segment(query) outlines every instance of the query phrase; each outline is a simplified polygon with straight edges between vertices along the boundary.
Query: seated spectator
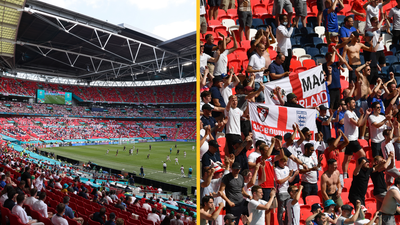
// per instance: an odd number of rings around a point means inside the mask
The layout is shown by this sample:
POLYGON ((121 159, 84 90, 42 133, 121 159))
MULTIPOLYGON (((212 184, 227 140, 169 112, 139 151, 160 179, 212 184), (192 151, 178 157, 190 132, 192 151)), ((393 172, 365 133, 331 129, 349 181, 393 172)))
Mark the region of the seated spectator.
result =
POLYGON ((81 224, 85 223, 84 222, 84 219, 81 217, 76 217, 74 216, 74 212, 69 206, 70 197, 68 196, 64 196, 63 201, 63 202, 65 205, 65 210, 64 215, 69 218, 74 220, 81 224))
POLYGON ((283 66, 283 64, 285 61, 285 55, 282 53, 278 53, 275 60, 269 65, 268 69, 270 73, 269 76, 269 80, 271 81, 278 80, 285 77, 289 76, 290 72, 289 73, 287 69, 286 73, 285 70, 283 66))
POLYGON ((13 207, 11 211, 13 215, 14 214, 17 215, 20 219, 23 224, 30 224, 38 222, 35 220, 31 220, 27 215, 27 214, 23 208, 23 205, 25 200, 25 196, 24 194, 20 194, 16 199, 17 200, 17 204, 13 207))
POLYGON ((105 207, 102 207, 99 212, 95 212, 95 213, 90 215, 89 217, 91 217, 93 221, 99 222, 102 225, 104 225, 107 220, 106 209, 105 207))
POLYGON ((57 210, 57 214, 51 218, 51 223, 52 221, 53 225, 68 225, 68 221, 64 218, 63 217, 65 210, 65 204, 61 203, 59 205, 58 203, 56 210, 57 210))
POLYGON ((4 188, 6 184, 6 176, 4 173, 2 176, 1 174, 0 187, 3 188, 4 188))
POLYGON ((126 211, 126 209, 124 205, 122 205, 122 203, 121 199, 118 199, 117 204, 113 206, 120 209, 123 211, 126 211))
POLYGON ((364 214, 362 209, 361 208, 361 202, 358 200, 357 199, 356 206, 356 207, 354 215, 352 215, 353 207, 347 204, 342 206, 341 208, 342 212, 342 215, 338 218, 337 223, 342 224, 352 224, 356 222, 358 218, 364 218, 364 214))
POLYGON ((34 203, 38 201, 37 196, 37 190, 38 189, 34 188, 30 190, 30 196, 26 198, 25 203, 23 204, 28 205, 31 207, 32 207, 34 203))
POLYGON ((151 211, 152 208, 149 203, 150 203, 150 200, 146 200, 146 201, 147 202, 143 203, 142 208, 148 211, 151 211))
POLYGON ((116 225, 115 222, 116 217, 115 213, 111 212, 109 217, 110 217, 108 221, 105 222, 105 225, 116 225))
POLYGON ((53 215, 53 213, 47 211, 48 207, 44 202, 47 196, 46 197, 46 192, 41 192, 39 195, 39 200, 33 204, 32 209, 38 211, 43 217, 47 218, 51 218, 53 215))
POLYGON ((7 196, 8 194, 8 199, 6 199, 3 205, 3 207, 8 208, 11 212, 12 210, 12 209, 15 205, 16 199, 18 195, 18 194, 12 187, 11 190, 10 188, 8 192, 7 196))
POLYGON ((161 223, 159 222, 161 222, 160 217, 157 213, 157 209, 156 208, 152 208, 152 212, 148 214, 147 219, 148 220, 154 221, 153 222, 154 225, 161 223))

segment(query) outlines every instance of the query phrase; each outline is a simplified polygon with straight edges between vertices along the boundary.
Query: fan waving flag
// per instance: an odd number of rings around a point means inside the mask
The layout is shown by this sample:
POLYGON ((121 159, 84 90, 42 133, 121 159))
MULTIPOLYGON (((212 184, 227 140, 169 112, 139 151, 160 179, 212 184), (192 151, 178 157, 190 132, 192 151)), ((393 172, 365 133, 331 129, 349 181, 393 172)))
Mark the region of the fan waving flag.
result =
POLYGON ((326 90, 326 86, 322 66, 318 66, 303 72, 299 73, 293 73, 288 77, 283 78, 278 80, 269 82, 264 84, 265 103, 269 105, 280 105, 275 88, 279 86, 281 89, 281 95, 284 100, 286 100, 286 95, 289 93, 293 93, 297 96, 298 104, 302 105, 304 108, 315 107, 323 104, 329 108, 328 99, 328 95, 326 90))
MULTIPOLYGON (((279 135, 284 136, 285 133, 289 132, 293 132, 292 124, 297 123, 301 129, 305 127, 308 127, 312 133, 316 130, 316 116, 317 110, 313 109, 306 109, 290 107, 285 107, 273 105, 269 105, 258 103, 250 103, 248 104, 253 135, 253 140, 270 140, 270 138, 279 135)), ((315 137, 312 134, 311 137, 315 137)))

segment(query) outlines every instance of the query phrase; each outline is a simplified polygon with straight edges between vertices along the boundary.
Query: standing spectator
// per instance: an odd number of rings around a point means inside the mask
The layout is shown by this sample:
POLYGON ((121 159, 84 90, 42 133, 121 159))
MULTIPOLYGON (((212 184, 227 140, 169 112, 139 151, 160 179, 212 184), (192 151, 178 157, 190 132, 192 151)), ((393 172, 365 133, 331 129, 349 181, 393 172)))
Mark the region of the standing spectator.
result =
POLYGON ((394 156, 392 152, 387 159, 389 160, 384 160, 383 157, 379 156, 375 156, 374 159, 374 166, 375 170, 372 172, 370 176, 374 186, 373 194, 376 201, 376 209, 378 210, 381 208, 384 198, 387 193, 387 186, 385 181, 385 177, 384 171, 388 169, 392 169, 393 168, 393 164, 391 164, 393 156, 394 156))
MULTIPOLYGON (((337 110, 336 110, 334 114, 334 119, 331 121, 334 123, 335 131, 337 134, 339 129, 343 132, 344 132, 344 115, 347 110, 347 104, 346 104, 344 99, 341 99, 339 102, 339 106, 337 110)), ((339 140, 342 141, 343 139, 339 140)))
POLYGON ((253 18, 250 0, 238 0, 238 6, 237 11, 239 22, 239 40, 242 41, 242 33, 244 29, 245 39, 246 40, 250 40, 250 29, 252 25, 252 22, 253 18))
MULTIPOLYGON (((232 37, 234 42, 234 46, 230 49, 226 49, 228 42, 227 38, 223 35, 221 34, 219 35, 223 38, 218 43, 219 57, 217 62, 216 62, 214 71, 213 75, 216 77, 220 76, 223 74, 227 74, 228 57, 227 56, 235 51, 238 47, 236 37, 235 39, 235 34, 232 30, 232 37)), ((214 58, 218 58, 218 52, 214 52, 214 58)))
MULTIPOLYGON (((255 173, 255 169, 257 164, 256 162, 257 158, 261 156, 260 150, 260 146, 263 144, 265 144, 265 141, 263 140, 257 140, 255 143, 255 150, 249 154, 248 159, 248 165, 250 170, 253 174, 255 173)), ((256 180, 258 181, 258 177, 256 177, 256 180)), ((255 182, 255 184, 259 184, 257 183, 259 182, 255 182)))
MULTIPOLYGON (((288 16, 289 26, 292 21, 293 11, 293 9, 292 2, 288 0, 276 0, 278 1, 274 1, 273 7, 273 11, 272 13, 275 17, 277 26, 279 26, 281 25, 283 21, 279 18, 283 15, 283 9, 285 10, 288 16)), ((288 25, 287 21, 286 24, 283 26, 287 26, 288 25)))
MULTIPOLYGON (((397 5, 391 9, 388 15, 389 19, 393 17, 392 22, 393 22, 393 26, 392 35, 393 33, 392 43, 393 45, 397 45, 399 40, 400 40, 400 2, 398 1, 396 1, 397 5)), ((389 2, 391 1, 386 1, 389 2)))
POLYGON ((323 12, 323 17, 325 22, 324 27, 325 25, 325 34, 328 44, 330 44, 330 36, 332 32, 336 32, 337 33, 339 32, 337 14, 342 9, 344 8, 343 2, 340 0, 334 1, 332 4, 332 0, 326 0, 325 3, 325 9, 323 12), (339 4, 339 6, 336 5, 339 4))
MULTIPOLYGON (((205 37, 206 42, 204 45, 204 53, 210 56, 214 56, 215 51, 218 49, 218 46, 214 44, 214 36, 211 34, 207 34, 205 37)), ((211 75, 215 73, 214 72, 215 64, 212 62, 207 62, 207 66, 211 75)), ((208 74, 204 74, 205 76, 208 74)))
POLYGON ((205 17, 206 13, 206 9, 205 4, 206 6, 206 1, 204 0, 200 0, 200 32, 201 34, 205 34, 207 31, 207 21, 205 17))
POLYGON ((209 150, 204 154, 201 160, 202 162, 202 168, 208 167, 214 163, 222 163, 219 152, 219 148, 220 146, 216 140, 212 140, 208 142, 209 146, 209 150))
MULTIPOLYGON (((256 54, 253 54, 250 58, 248 66, 246 71, 249 73, 255 73, 255 85, 254 83, 255 90, 258 90, 262 84, 264 75, 264 70, 266 69, 265 65, 266 61, 264 57, 263 56, 265 51, 265 47, 264 44, 259 43, 256 47, 256 54)), ((263 103, 265 100, 264 93, 260 93, 260 94, 257 98, 256 96, 256 101, 259 102, 263 103)))
POLYGON ((205 46, 205 44, 203 43, 201 43, 200 48, 200 70, 203 75, 207 77, 208 74, 205 73, 207 64, 210 63, 214 63, 218 61, 219 57, 219 56, 217 53, 217 58, 215 58, 204 52, 205 46))
POLYGON ((365 205, 365 198, 368 186, 368 183, 370 175, 374 170, 375 172, 375 168, 370 168, 369 165, 369 161, 368 159, 364 157, 360 157, 357 161, 357 165, 353 173, 353 178, 351 186, 349 192, 349 200, 353 205, 357 205, 357 201, 360 201, 362 205, 365 205))
POLYGON ((200 224, 205 224, 209 223, 206 221, 212 221, 216 220, 219 215, 221 211, 224 207, 224 203, 222 202, 219 203, 219 205, 218 209, 215 209, 214 200, 215 199, 211 196, 204 196, 202 199, 201 203, 200 216, 200 224))
MULTIPOLYGON (((213 85, 210 89, 210 90, 212 97, 212 105, 214 105, 214 107, 221 107, 225 108, 226 106, 225 102, 221 94, 220 90, 223 86, 223 80, 221 76, 220 76, 213 78, 213 85)), ((223 114, 219 112, 212 112, 212 116, 217 119, 218 119, 223 116, 223 114)), ((205 112, 204 113, 204 108, 203 111, 203 117, 205 112)))
POLYGON ((311 143, 307 143, 304 147, 304 155, 299 158, 308 168, 304 168, 301 164, 299 167, 300 174, 302 174, 301 180, 301 184, 304 188, 303 192, 302 193, 302 197, 304 201, 305 202, 306 197, 310 195, 317 195, 318 193, 318 183, 317 185, 318 177, 318 172, 316 171, 320 170, 322 158, 322 154, 318 159, 315 154, 313 156, 314 150, 315 152, 314 147, 311 143))
POLYGON ((220 92, 224 100, 225 104, 228 104, 229 98, 232 94, 232 89, 236 87, 240 82, 239 78, 238 78, 235 73, 234 75, 233 66, 230 71, 230 74, 222 75, 224 83, 222 87, 220 88, 220 92))
POLYGON ((341 43, 345 41, 351 37, 352 32, 357 31, 355 27, 353 27, 354 23, 353 17, 351 16, 346 16, 344 19, 344 26, 341 26, 340 30, 339 28, 340 42, 338 43, 341 43))
POLYGON ((244 197, 249 198, 252 196, 248 195, 244 189, 244 180, 243 176, 239 174, 241 167, 239 163, 235 162, 232 166, 232 172, 226 175, 222 178, 222 182, 219 191, 220 196, 226 201, 226 213, 230 213, 237 217, 235 220, 237 224, 241 215, 244 210, 243 208, 244 204, 244 197))
POLYGON ((363 216, 360 216, 360 213, 363 213, 361 209, 361 202, 358 200, 357 199, 355 206, 356 206, 355 213, 356 214, 352 215, 353 207, 347 204, 342 206, 341 208, 342 212, 342 215, 338 218, 337 223, 338 224, 354 224, 357 220, 359 217, 363 218, 363 216))
POLYGON ((307 4, 306 0, 294 0, 293 3, 294 3, 294 7, 296 16, 295 16, 294 20, 296 24, 297 29, 298 28, 298 24, 301 17, 301 20, 303 27, 306 27, 307 8, 307 4))
POLYGON ((376 102, 372 103, 372 107, 373 112, 368 118, 369 130, 370 134, 371 144, 372 156, 374 157, 378 155, 383 156, 382 153, 381 148, 381 144, 384 140, 383 131, 387 129, 387 125, 390 120, 390 115, 385 116, 380 114, 381 110, 381 106, 379 102, 376 102))
POLYGON ((208 0, 209 9, 208 14, 209 16, 209 20, 216 20, 218 16, 218 10, 221 4, 221 0, 208 0))
POLYGON ((340 172, 336 169, 338 168, 338 164, 336 160, 334 159, 330 159, 326 161, 328 165, 328 170, 322 175, 321 180, 321 190, 323 201, 324 202, 330 199, 334 201, 338 207, 340 207, 344 204, 341 198, 342 188, 340 180, 340 172))
POLYGON ((32 182, 31 178, 30 169, 30 165, 29 165, 25 167, 25 171, 21 176, 21 181, 25 181, 25 189, 29 190, 31 187, 32 182))
POLYGON ((288 221, 288 215, 286 214, 284 219, 283 216, 283 212, 289 210, 286 208, 286 204, 290 197, 289 193, 288 192, 289 183, 293 182, 298 175, 299 174, 299 170, 293 171, 294 170, 289 170, 289 166, 286 166, 288 159, 286 156, 279 160, 278 166, 276 166, 274 170, 275 174, 275 179, 278 185, 277 187, 278 197, 278 215, 277 213, 278 218, 283 218, 279 220, 279 225, 283 225, 283 224, 287 225, 288 221))
MULTIPOLYGON (((394 143, 400 139, 400 137, 397 137, 393 138, 393 133, 394 129, 399 129, 399 124, 396 119, 394 123, 394 128, 384 130, 383 132, 384 140, 381 144, 381 149, 383 157, 385 160, 389 160, 389 155, 391 154, 395 155, 394 143)), ((393 156, 389 167, 392 168, 387 170, 386 169, 385 175, 386 173, 386 180, 387 186, 389 186, 393 183, 393 179, 400 176, 400 171, 396 168, 395 163, 395 159, 393 156)))
POLYGON ((272 205, 273 201, 276 201, 275 195, 277 190, 273 189, 270 193, 270 200, 267 202, 262 199, 263 197, 263 191, 261 187, 257 185, 253 186, 251 190, 252 194, 252 198, 249 203, 248 206, 248 211, 251 216, 252 214, 252 218, 250 224, 251 225, 261 225, 265 224, 265 210, 270 210, 270 209, 272 205))
POLYGON ((319 108, 320 115, 317 117, 316 122, 318 132, 321 132, 323 135, 323 139, 326 144, 327 140, 331 137, 331 123, 333 116, 333 110, 331 109, 329 109, 329 116, 327 116, 327 112, 328 108, 324 105, 320 105, 319 108))
POLYGON ((381 224, 389 225, 387 224, 396 224, 394 215, 399 211, 399 206, 398 208, 397 204, 400 204, 400 190, 399 192, 400 184, 400 177, 398 177, 394 180, 394 184, 389 188, 387 193, 383 201, 380 211, 382 213, 381 217, 382 221, 385 221, 381 224))
MULTIPOLYGON (((289 21, 287 16, 283 14, 279 16, 280 25, 277 27, 276 32, 276 38, 278 43, 277 47, 277 51, 278 53, 282 53, 285 57, 283 65, 284 71, 289 71, 290 63, 292 56, 292 47, 290 39, 291 36, 293 31, 293 28, 297 26, 297 22, 295 20, 291 27, 287 31, 288 21, 290 22, 291 20, 291 15, 289 15, 289 21)), ((276 2, 280 2, 278 1, 273 1, 276 2)), ((289 0, 284 0, 287 1, 289 0)), ((273 78, 276 79, 278 78, 273 78)))
POLYGON ((365 33, 366 19, 366 12, 364 8, 363 9, 364 1, 360 0, 353 0, 352 8, 351 11, 354 15, 354 26, 358 31, 359 33, 363 34, 365 33))
POLYGON ((343 175, 342 163, 340 159, 339 153, 347 146, 349 142, 348 138, 344 135, 343 131, 339 130, 337 134, 338 134, 336 139, 334 138, 329 138, 327 142, 328 146, 325 150, 324 152, 325 158, 327 161, 331 159, 332 159, 336 160, 337 164, 337 168, 339 172, 340 183, 344 186, 343 175), (342 143, 339 141, 343 139, 342 143))
POLYGON ((288 192, 290 196, 290 198, 287 202, 287 207, 286 205, 288 217, 288 225, 299 225, 300 223, 300 206, 299 202, 298 202, 302 193, 303 187, 301 184, 299 187, 293 185, 288 188, 288 192))
POLYGON ((368 117, 371 113, 371 109, 366 110, 366 115, 362 114, 359 119, 354 111, 355 107, 355 101, 352 97, 348 97, 345 101, 347 105, 347 110, 344 117, 344 122, 345 136, 349 139, 349 143, 346 148, 344 160, 343 165, 343 173, 344 179, 348 178, 348 174, 347 171, 348 167, 354 152, 360 157, 365 157, 365 153, 358 141, 359 132, 358 129, 359 127, 364 125, 368 117))
POLYGON ((239 108, 237 107, 238 103, 238 99, 235 95, 231 95, 229 98, 229 102, 227 104, 225 111, 225 117, 228 117, 228 121, 226 125, 226 143, 229 150, 229 152, 233 152, 234 148, 233 147, 233 141, 239 139, 241 140, 240 119, 243 115, 245 118, 248 114, 248 106, 246 111, 244 112, 239 108))
POLYGON ((386 4, 390 3, 390 0, 386 0, 382 3, 378 3, 378 0, 370 0, 366 2, 363 7, 366 11, 366 28, 364 29, 368 30, 372 28, 371 19, 373 17, 379 18, 379 12, 386 4))

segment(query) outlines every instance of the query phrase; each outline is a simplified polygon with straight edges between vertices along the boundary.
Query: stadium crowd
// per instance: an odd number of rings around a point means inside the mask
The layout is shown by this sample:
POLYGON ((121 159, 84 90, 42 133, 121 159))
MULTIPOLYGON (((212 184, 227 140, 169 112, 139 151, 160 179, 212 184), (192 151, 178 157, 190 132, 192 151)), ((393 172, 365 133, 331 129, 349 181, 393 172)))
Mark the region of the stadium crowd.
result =
POLYGON ((71 85, 65 85, 17 79, 13 78, 2 77, 0 81, 0 93, 3 93, 7 95, 18 95, 31 96, 36 97, 36 89, 49 90, 49 91, 54 90, 67 92, 71 92, 80 98, 85 101, 114 102, 119 102, 136 103, 140 102, 145 103, 172 103, 195 102, 195 87, 194 83, 174 85, 150 87, 151 91, 148 87, 91 87, 71 85))
MULTIPOLYGON (((400 210, 400 173, 399 92, 399 68, 400 1, 358 0, 293 0, 258 1, 250 0, 200 0, 200 30, 202 34, 200 50, 201 90, 201 156, 202 168, 200 225, 213 221, 217 224, 268 224, 290 225, 295 224, 396 224, 400 210), (268 140, 254 140, 249 115, 248 102, 263 103, 268 96, 264 95, 265 84, 295 75, 322 64, 329 104, 312 107, 319 112, 315 122, 318 132, 292 123, 293 132, 277 135, 268 140)), ((304 108, 294 93, 283 93, 281 87, 277 86, 274 91, 278 98, 277 104, 282 107, 304 108)))
MULTIPOLYGON (((0 156, 2 163, 0 167, 0 200, 1 224, 51 224, 55 225, 102 224, 112 224, 121 225, 125 224, 144 225, 177 224, 192 225, 196 224, 195 208, 187 207, 171 197, 165 201, 162 197, 157 198, 155 194, 151 197, 147 198, 145 194, 140 198, 130 192, 129 188, 121 189, 110 188, 110 182, 104 183, 99 187, 92 186, 90 182, 81 182, 80 177, 75 173, 82 170, 78 167, 74 167, 66 165, 52 165, 47 161, 32 161, 28 154, 21 154, 13 149, 10 144, 0 140, 0 156), (178 210, 172 210, 164 205, 164 202, 178 207, 178 210)), ((188 204, 193 204, 189 198, 181 200, 188 204)), ((145 187, 150 191, 153 187, 145 187)))

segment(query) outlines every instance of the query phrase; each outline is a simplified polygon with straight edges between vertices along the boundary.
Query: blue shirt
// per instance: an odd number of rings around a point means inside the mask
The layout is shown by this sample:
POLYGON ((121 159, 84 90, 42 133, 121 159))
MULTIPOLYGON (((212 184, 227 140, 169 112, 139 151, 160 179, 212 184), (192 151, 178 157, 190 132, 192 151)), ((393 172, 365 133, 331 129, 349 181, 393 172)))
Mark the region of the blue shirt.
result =
POLYGON ((6 181, 5 183, 2 179, 2 181, 0 181, 0 185, 3 189, 6 184, 6 181))
POLYGON ((64 215, 70 218, 71 219, 75 218, 74 217, 74 214, 72 209, 67 205, 65 207, 65 211, 64 215))
MULTIPOLYGON (((339 63, 338 62, 334 62, 336 63, 331 64, 332 72, 332 81, 330 85, 327 87, 330 89, 334 89, 341 88, 340 77, 339 63)), ((328 74, 328 70, 327 63, 324 63, 323 65, 323 69, 326 74, 328 74)))
POLYGON ((375 97, 368 97, 367 100, 369 109, 370 108, 372 107, 372 103, 376 102, 380 102, 379 103, 381 107, 381 113, 385 114, 384 104, 383 103, 382 99, 379 99, 375 97))
MULTIPOLYGON (((281 74, 285 72, 284 69, 282 65, 278 65, 274 60, 269 66, 269 68, 268 68, 270 72, 270 73, 281 74)), ((274 79, 273 80, 270 76, 270 81, 273 81, 274 79)), ((277 80, 276 78, 275 80, 277 80)))
POLYGON ((338 32, 339 30, 338 25, 337 12, 341 11, 340 10, 339 7, 335 7, 337 8, 332 12, 328 14, 328 10, 330 9, 325 9, 323 12, 323 17, 325 21, 325 27, 328 32, 338 32))
MULTIPOLYGON (((341 38, 345 38, 350 37, 352 32, 357 31, 356 28, 352 27, 349 29, 348 29, 344 26, 342 26, 339 30, 339 43, 342 43, 343 42, 341 38)), ((342 54, 344 48, 340 48, 340 49, 339 53, 342 54)))
MULTIPOLYGON (((342 130, 344 134, 344 124, 340 124, 339 122, 335 122, 334 124, 336 133, 337 133, 338 129, 342 130)), ((339 121, 343 119, 344 117, 345 112, 339 111, 339 121)), ((338 111, 335 111, 334 114, 334 116, 332 117, 336 118, 337 114, 338 111)), ((343 141, 344 140, 343 137, 342 137, 340 141, 343 141)))

